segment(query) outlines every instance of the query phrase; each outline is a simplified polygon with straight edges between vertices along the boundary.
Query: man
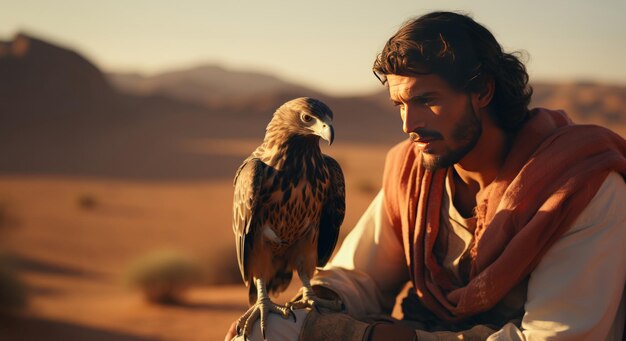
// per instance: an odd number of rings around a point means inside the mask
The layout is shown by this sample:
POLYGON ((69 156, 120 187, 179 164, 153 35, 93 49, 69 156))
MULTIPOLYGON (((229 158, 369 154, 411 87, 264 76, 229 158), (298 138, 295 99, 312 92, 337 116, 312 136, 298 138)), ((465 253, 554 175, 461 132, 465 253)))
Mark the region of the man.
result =
POLYGON ((404 132, 411 138, 390 150, 386 162, 382 189, 329 265, 312 281, 322 297, 339 297, 345 306, 344 313, 297 311, 298 323, 275 318, 268 320, 268 339, 273 339, 428 340, 460 339, 521 340, 531 339, 620 340, 624 330, 625 310, 626 249, 622 245, 626 238, 626 141, 602 127, 573 125, 564 112, 528 108, 531 94, 524 65, 513 55, 504 52, 491 33, 466 15, 436 11, 405 24, 386 44, 374 65, 374 72, 388 88, 392 102, 399 107, 404 132), (402 303, 403 321, 385 321, 407 280, 412 285, 402 303))

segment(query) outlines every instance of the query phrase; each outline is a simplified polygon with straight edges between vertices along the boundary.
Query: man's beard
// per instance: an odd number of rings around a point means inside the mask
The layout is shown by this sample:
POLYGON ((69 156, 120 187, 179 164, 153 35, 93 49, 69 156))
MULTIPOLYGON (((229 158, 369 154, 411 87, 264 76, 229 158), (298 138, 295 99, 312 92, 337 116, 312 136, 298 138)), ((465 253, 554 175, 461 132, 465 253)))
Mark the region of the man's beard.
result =
POLYGON ((482 127, 476 116, 475 112, 472 106, 468 103, 469 108, 459 122, 454 127, 452 131, 452 140, 455 144, 462 143, 457 148, 453 149, 446 147, 446 150, 443 154, 437 155, 422 153, 422 165, 428 170, 432 171, 443 168, 449 167, 457 163, 475 147, 482 133, 482 127))

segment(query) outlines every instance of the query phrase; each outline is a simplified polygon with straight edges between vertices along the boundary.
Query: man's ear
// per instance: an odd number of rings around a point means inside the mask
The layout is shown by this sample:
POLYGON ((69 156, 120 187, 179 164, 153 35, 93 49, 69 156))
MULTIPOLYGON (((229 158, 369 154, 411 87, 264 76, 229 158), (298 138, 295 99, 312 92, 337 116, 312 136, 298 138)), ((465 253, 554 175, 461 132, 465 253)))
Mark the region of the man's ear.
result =
POLYGON ((495 90, 495 81, 491 75, 485 75, 482 86, 480 90, 476 95, 477 106, 481 109, 486 108, 492 101, 495 90))

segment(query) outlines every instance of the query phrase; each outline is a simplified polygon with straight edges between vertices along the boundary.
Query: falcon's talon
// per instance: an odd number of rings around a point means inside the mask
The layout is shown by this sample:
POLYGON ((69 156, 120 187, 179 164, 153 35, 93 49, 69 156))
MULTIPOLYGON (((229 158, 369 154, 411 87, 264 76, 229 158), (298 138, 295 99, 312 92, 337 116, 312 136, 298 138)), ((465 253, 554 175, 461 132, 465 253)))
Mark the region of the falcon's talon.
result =
POLYGON ((320 298, 313 294, 311 295, 305 295, 300 299, 296 301, 289 302, 288 304, 291 310, 298 309, 310 308, 315 309, 318 313, 322 313, 320 308, 325 308, 332 311, 341 311, 342 307, 341 301, 337 300, 324 299, 320 298))
POLYGON ((261 320, 259 322, 262 335, 264 340, 266 340, 266 321, 269 313, 275 313, 286 319, 290 319, 293 314, 294 322, 296 321, 296 317, 295 313, 286 307, 277 304, 273 302, 268 298, 261 298, 253 305, 249 309, 244 315, 240 317, 237 323, 237 327, 238 335, 243 335, 244 339, 248 340, 253 327, 257 320, 261 320))

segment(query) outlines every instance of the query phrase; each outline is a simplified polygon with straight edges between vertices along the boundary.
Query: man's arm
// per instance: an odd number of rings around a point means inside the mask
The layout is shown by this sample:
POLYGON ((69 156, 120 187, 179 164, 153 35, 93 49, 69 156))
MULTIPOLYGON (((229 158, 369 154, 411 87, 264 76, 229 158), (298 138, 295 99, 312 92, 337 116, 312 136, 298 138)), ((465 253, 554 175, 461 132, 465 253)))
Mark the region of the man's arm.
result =
MULTIPOLYGON (((624 326, 625 306, 623 295, 626 277, 626 192, 626 184, 620 175, 612 173, 607 178, 590 203, 570 229, 546 254, 530 276, 525 315, 520 329, 510 322, 497 332, 481 325, 463 332, 439 332, 413 331, 419 340, 457 340, 461 337, 465 339, 494 340, 570 339, 577 340, 621 340, 624 326)), ((355 229, 346 240, 337 255, 326 268, 334 270, 322 271, 314 283, 326 286, 339 294, 346 304, 347 312, 362 317, 388 310, 393 304, 392 293, 397 294, 397 289, 408 278, 400 244, 390 227, 385 216, 378 215, 374 212, 384 213, 382 206, 382 194, 379 194, 355 229), (399 281, 400 285, 392 283, 393 278, 399 281)), ((394 340, 410 339, 404 326, 379 324, 369 329, 362 327, 374 341, 380 333, 385 340, 395 331, 394 340)), ((364 325, 354 320, 345 324, 364 325)), ((336 320, 329 314, 329 321, 336 320)))
POLYGON ((381 191, 372 202, 359 221, 343 242, 338 252, 325 268, 318 273, 312 281, 313 285, 322 286, 330 289, 338 294, 345 306, 348 313, 355 318, 365 318, 369 315, 382 314, 389 314, 393 308, 397 294, 408 280, 408 271, 401 244, 393 231, 385 212, 383 204, 383 192, 381 191))
MULTIPOLYGON (((273 326, 267 329, 269 339, 281 340, 336 339, 371 336, 370 340, 375 341, 380 333, 384 331, 383 340, 395 334, 384 330, 388 327, 372 328, 368 324, 351 318, 367 319, 368 316, 385 314, 389 315, 395 303, 396 296, 408 280, 408 272, 402 247, 391 227, 383 205, 383 192, 381 191, 375 198, 356 225, 346 238, 335 256, 312 280, 313 288, 318 296, 324 298, 334 298, 335 294, 341 299, 349 316, 344 314, 319 314, 305 310, 294 310, 297 317, 296 323, 273 314, 268 315, 268 325, 273 326), (326 335, 331 331, 333 336, 326 335)), ((415 331, 406 328, 398 331, 394 340, 401 341, 405 339, 412 340, 415 331)), ((249 340, 262 340, 260 329, 256 322, 249 340)), ((233 325, 226 339, 232 338, 235 333, 233 325)))
MULTIPOLYGON (((439 332, 433 333, 417 330, 419 340, 457 340, 462 334, 465 339, 475 337, 482 339, 491 334, 487 340, 521 340, 555 338, 561 339, 620 340, 624 329, 625 311, 625 300, 623 296, 626 278, 626 225, 626 185, 623 178, 618 173, 611 173, 591 201, 572 226, 546 254, 530 277, 524 318, 520 329, 510 322, 497 332, 481 325, 464 332, 439 332)), ((367 264, 367 260, 376 263, 375 259, 362 255, 357 256, 358 243, 367 243, 367 233, 358 233, 359 238, 348 241, 348 248, 343 248, 337 256, 337 264, 356 269, 363 265, 367 268, 385 271, 378 264, 367 264)), ((346 297, 348 302, 356 300, 352 305, 358 307, 357 311, 363 310, 358 302, 364 296, 346 297)), ((401 247, 398 242, 398 254, 402 257, 401 247)), ((397 241, 389 227, 390 237, 397 241)), ((386 223, 383 218, 378 224, 382 226, 386 223)), ((382 329, 401 327, 390 325, 382 329)))

